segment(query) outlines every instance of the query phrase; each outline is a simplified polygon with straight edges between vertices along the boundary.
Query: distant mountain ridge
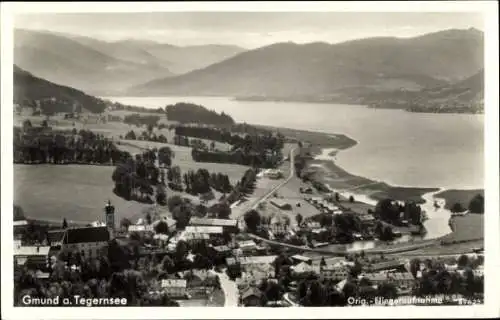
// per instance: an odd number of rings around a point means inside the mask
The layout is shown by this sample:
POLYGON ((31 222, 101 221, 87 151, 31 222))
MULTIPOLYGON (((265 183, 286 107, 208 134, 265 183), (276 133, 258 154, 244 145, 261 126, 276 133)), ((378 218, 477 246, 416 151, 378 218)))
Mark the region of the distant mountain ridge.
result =
POLYGON ((57 83, 63 83, 97 95, 123 94, 126 88, 143 83, 156 78, 170 77, 176 73, 188 72, 228 58, 245 49, 234 46, 209 45, 205 46, 180 47, 148 41, 125 40, 125 41, 108 42, 86 37, 55 32, 37 31, 17 29, 14 35, 14 61, 18 66, 38 76, 57 83))
POLYGON ((13 83, 14 87, 14 103, 24 106, 36 107, 42 105, 46 102, 50 104, 51 110, 58 112, 73 112, 73 106, 78 105, 91 112, 99 113, 105 110, 106 104, 103 100, 87 94, 79 90, 66 86, 59 85, 35 76, 19 67, 14 65, 13 83))
POLYGON ((352 91, 362 92, 389 91, 403 89, 416 91, 429 87, 434 87, 469 77, 483 67, 483 33, 475 29, 460 30, 452 29, 410 38, 368 38, 332 44, 318 42, 309 44, 279 43, 244 52, 226 60, 183 75, 153 80, 141 85, 132 87, 126 92, 130 95, 211 95, 245 97, 280 97, 288 99, 295 97, 311 97, 329 99, 345 95, 352 91))

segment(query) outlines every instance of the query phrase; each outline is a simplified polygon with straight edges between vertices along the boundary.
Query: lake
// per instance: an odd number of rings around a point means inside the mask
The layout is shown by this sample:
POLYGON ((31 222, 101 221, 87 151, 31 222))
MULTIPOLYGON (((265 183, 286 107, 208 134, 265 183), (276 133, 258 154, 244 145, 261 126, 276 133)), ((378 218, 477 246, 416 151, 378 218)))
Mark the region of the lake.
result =
POLYGON ((213 97, 107 97, 106 99, 126 104, 155 108, 178 102, 190 102, 202 105, 218 112, 225 111, 238 122, 333 133, 343 133, 359 142, 356 146, 337 154, 337 162, 341 167, 354 174, 400 186, 431 187, 462 189, 484 188, 484 140, 483 135, 484 115, 454 114, 435 114, 413 113, 400 110, 376 109, 352 105, 307 103, 301 102, 262 102, 236 101, 229 98, 213 97))

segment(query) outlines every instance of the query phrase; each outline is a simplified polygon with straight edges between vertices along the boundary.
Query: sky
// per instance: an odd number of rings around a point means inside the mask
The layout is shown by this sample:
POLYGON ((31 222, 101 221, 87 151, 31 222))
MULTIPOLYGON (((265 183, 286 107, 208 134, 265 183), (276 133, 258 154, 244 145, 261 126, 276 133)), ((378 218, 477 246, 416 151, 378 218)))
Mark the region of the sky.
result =
POLYGON ((229 44, 251 49, 275 43, 292 41, 297 43, 320 42, 336 43, 354 39, 381 36, 410 37, 451 28, 465 29, 473 27, 483 31, 482 18, 480 13, 457 12, 439 13, 417 12, 405 13, 395 12, 387 13, 365 12, 360 13, 344 12, 178 12, 155 12, 153 13, 71 13, 19 14, 14 17, 14 24, 16 28, 53 31, 93 37, 101 40, 112 41, 127 39, 151 40, 181 46, 211 44, 229 44))

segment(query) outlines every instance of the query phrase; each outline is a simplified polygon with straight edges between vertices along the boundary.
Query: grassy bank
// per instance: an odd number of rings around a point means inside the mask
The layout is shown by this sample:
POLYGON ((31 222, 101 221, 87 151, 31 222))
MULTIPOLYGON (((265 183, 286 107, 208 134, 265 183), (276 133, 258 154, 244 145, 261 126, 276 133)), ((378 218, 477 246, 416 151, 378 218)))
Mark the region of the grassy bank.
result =
POLYGON ((104 205, 109 198, 116 208, 116 219, 117 225, 122 217, 139 217, 144 209, 149 207, 149 205, 133 201, 127 201, 113 194, 113 183, 111 177, 114 167, 108 166, 68 165, 21 165, 14 165, 14 204, 21 206, 25 212, 27 217, 35 219, 45 219, 62 222, 63 217, 73 221, 104 221, 104 205))
POLYGON ((467 208, 471 200, 475 195, 480 194, 484 196, 484 189, 463 190, 449 189, 451 190, 446 190, 439 193, 434 196, 437 198, 443 198, 446 202, 445 208, 450 209, 456 203, 461 203, 462 207, 467 208))
POLYGON ((313 178, 327 184, 334 189, 348 190, 354 193, 363 194, 375 200, 387 198, 403 201, 414 201, 420 204, 424 202, 422 195, 429 192, 437 191, 437 188, 424 188, 400 187, 388 185, 387 183, 375 181, 359 176, 354 175, 337 166, 333 161, 325 160, 311 160, 308 164, 308 170, 314 171, 313 178))

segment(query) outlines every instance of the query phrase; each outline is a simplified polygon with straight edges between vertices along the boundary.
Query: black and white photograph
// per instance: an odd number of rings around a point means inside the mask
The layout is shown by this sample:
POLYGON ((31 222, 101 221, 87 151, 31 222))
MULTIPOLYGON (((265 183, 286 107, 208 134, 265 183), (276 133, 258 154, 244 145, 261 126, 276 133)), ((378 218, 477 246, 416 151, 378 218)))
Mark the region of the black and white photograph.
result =
POLYGON ((451 317, 500 316, 498 304, 499 241, 498 84, 498 5, 494 2, 383 3, 355 1, 349 4, 293 2, 255 3, 246 2, 128 3, 2 4, 2 308, 6 319, 33 318, 117 319, 189 317, 289 318, 373 316, 394 317, 451 317))

